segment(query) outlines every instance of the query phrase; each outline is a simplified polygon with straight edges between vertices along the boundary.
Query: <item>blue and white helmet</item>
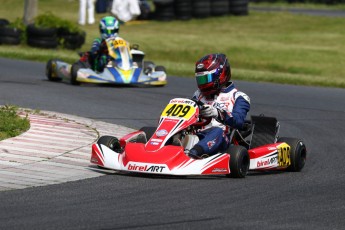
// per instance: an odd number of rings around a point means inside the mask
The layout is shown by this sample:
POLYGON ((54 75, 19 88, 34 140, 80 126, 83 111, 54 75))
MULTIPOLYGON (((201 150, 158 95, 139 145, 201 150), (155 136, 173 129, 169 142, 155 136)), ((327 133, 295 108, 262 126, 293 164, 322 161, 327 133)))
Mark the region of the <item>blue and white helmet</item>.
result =
POLYGON ((119 31, 119 21, 114 17, 110 16, 106 16, 100 20, 99 26, 102 39, 106 39, 113 36, 117 36, 117 35, 119 31))

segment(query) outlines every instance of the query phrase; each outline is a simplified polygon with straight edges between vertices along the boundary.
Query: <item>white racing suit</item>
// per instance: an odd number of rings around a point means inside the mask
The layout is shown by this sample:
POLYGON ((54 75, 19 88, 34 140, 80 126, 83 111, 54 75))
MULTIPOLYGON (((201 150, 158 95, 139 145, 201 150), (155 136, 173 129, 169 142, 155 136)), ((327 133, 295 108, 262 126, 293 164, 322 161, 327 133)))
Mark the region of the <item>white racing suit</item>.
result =
POLYGON ((230 142, 229 138, 230 132, 230 128, 234 128, 241 129, 244 123, 247 114, 250 108, 250 98, 244 93, 237 90, 232 82, 229 82, 227 86, 221 89, 219 95, 215 95, 214 98, 209 99, 204 97, 198 89, 194 94, 192 99, 199 100, 206 104, 211 105, 218 109, 218 116, 212 119, 212 121, 199 132, 197 134, 200 140, 190 151, 190 155, 197 158, 214 155, 219 152, 225 152, 229 146, 230 142))

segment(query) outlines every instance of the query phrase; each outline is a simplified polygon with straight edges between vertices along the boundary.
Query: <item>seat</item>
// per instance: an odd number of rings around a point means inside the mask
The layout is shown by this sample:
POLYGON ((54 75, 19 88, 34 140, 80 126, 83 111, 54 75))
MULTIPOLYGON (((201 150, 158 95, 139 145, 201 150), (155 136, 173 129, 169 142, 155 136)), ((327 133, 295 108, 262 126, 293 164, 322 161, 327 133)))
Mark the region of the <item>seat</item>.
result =
POLYGON ((276 142, 279 129, 279 123, 275 117, 256 116, 252 116, 251 118, 252 122, 252 127, 253 131, 250 143, 250 148, 255 148, 264 145, 274 143, 276 142))

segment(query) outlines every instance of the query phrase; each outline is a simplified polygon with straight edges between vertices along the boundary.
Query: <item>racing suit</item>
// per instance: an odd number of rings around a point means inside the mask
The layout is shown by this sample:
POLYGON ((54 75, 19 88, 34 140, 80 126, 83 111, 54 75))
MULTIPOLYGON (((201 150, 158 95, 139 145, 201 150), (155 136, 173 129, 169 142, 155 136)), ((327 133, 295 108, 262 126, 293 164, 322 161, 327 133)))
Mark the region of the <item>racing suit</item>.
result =
POLYGON ((100 72, 101 72, 105 69, 104 68, 110 59, 110 57, 108 54, 108 50, 105 39, 97 38, 93 41, 92 47, 90 53, 91 63, 90 63, 93 70, 100 72))
POLYGON ((87 63, 90 65, 91 69, 95 71, 101 72, 105 69, 104 68, 109 61, 110 60, 110 56, 108 54, 108 49, 105 40, 100 38, 96 38, 93 43, 90 51, 84 53, 79 60, 81 62, 87 63))
POLYGON ((193 99, 202 101, 206 105, 211 105, 217 109, 218 115, 211 120, 210 124, 204 127, 201 131, 196 134, 200 140, 190 151, 190 156, 197 158, 209 156, 213 155, 219 152, 226 151, 230 143, 229 136, 230 138, 230 128, 234 128, 241 129, 244 123, 247 114, 250 108, 250 98, 244 93, 237 90, 232 82, 229 82, 226 87, 223 87, 218 95, 214 95, 214 98, 208 98, 202 95, 198 89, 193 95, 193 99))

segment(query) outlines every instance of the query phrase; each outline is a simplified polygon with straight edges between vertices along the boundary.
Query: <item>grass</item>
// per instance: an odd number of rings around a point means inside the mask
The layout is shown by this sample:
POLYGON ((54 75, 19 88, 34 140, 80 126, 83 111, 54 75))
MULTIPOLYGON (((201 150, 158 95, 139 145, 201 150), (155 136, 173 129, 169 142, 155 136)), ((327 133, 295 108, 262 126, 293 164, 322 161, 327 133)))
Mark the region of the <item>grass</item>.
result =
MULTIPOLYGON (((208 53, 219 52, 225 53, 230 59, 234 79, 254 81, 294 84, 338 87, 345 88, 345 69, 342 65, 345 61, 345 18, 336 18, 296 15, 285 12, 277 12, 268 13, 250 12, 249 16, 240 17, 232 16, 217 17, 184 21, 159 22, 155 21, 134 21, 121 26, 120 35, 132 43, 137 43, 146 54, 146 60, 152 60, 157 64, 166 66, 169 75, 193 77, 195 60, 208 53)), ((22 45, 20 46, 0 46, 0 56, 5 57, 35 60, 44 62, 51 58, 59 58, 72 63, 78 59, 77 52, 59 49, 55 50, 43 50, 22 45)), ((78 17, 78 0, 40 0, 39 5, 39 13, 50 11, 57 15, 70 20, 76 22, 78 17), (68 5, 62 12, 60 5, 68 5)), ((22 0, 3 0, 0 15, 11 20, 22 15, 24 4, 22 0)), ((87 51, 91 46, 92 40, 99 35, 98 24, 81 27, 87 32, 87 41, 81 49, 87 51)), ((97 21, 106 14, 96 14, 97 21)), ((317 4, 311 6, 317 9, 317 4)), ((318 8, 327 8, 323 6, 318 8)))
POLYGON ((0 109, 0 141, 11 137, 17 136, 26 131, 30 128, 30 124, 28 119, 27 117, 23 118, 17 115, 17 107, 13 106, 9 106, 5 105, 7 106, 1 106, 0 109))

